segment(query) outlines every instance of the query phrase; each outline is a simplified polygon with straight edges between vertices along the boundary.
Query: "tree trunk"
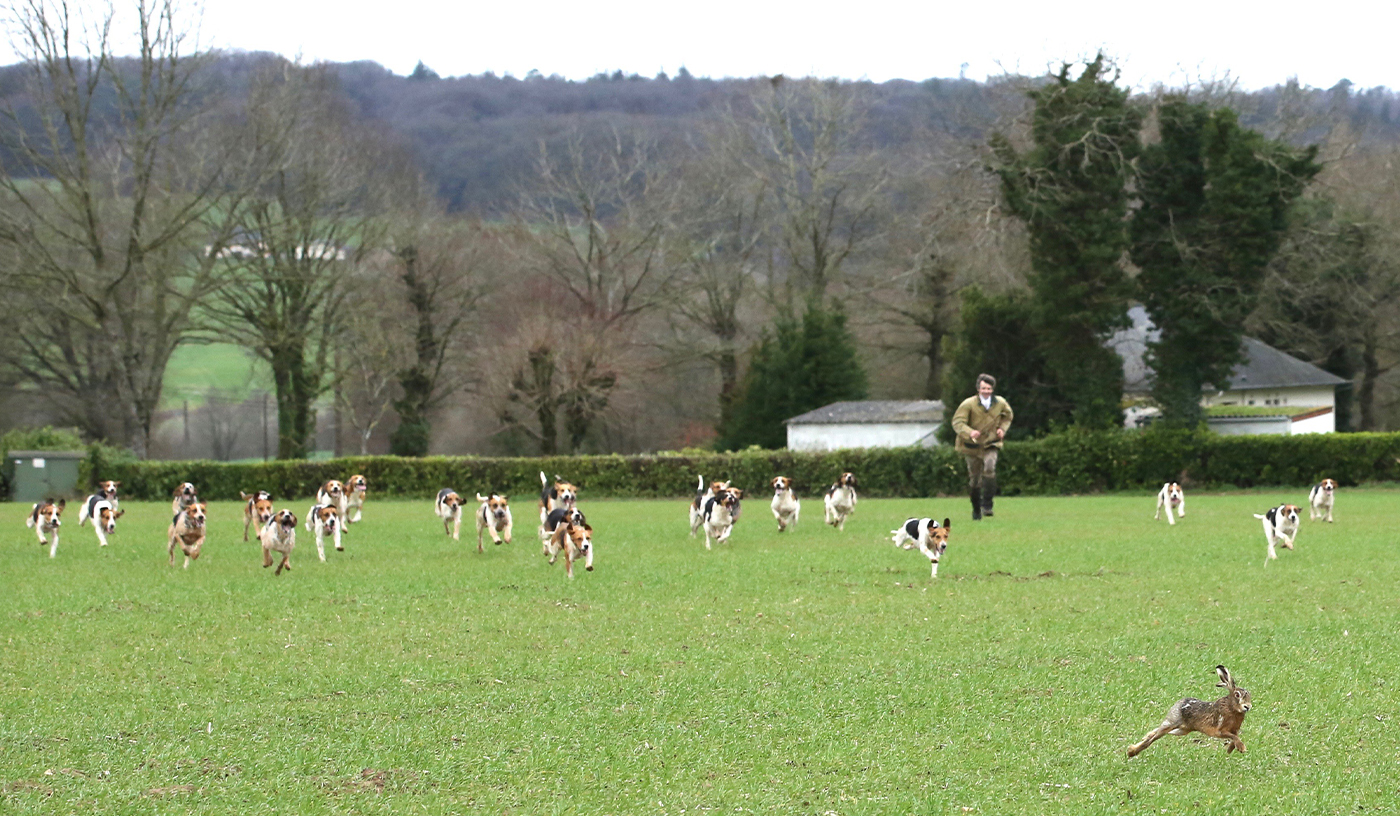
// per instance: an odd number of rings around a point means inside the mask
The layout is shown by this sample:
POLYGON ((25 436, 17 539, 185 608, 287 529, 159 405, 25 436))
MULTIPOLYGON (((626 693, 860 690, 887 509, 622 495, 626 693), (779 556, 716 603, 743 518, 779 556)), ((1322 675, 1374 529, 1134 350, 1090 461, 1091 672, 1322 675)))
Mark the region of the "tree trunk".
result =
POLYGON ((734 404, 738 396, 738 369, 737 356, 734 349, 732 339, 726 339, 717 363, 721 380, 719 395, 719 428, 728 428, 732 419, 734 404))
POLYGON ((926 355, 928 362, 928 371, 923 397, 927 400, 936 400, 940 398, 941 394, 942 343, 943 333, 926 328, 929 337, 926 355))
POLYGON ((306 459, 310 453, 315 424, 313 405, 316 390, 306 368, 301 344, 293 343, 275 349, 272 356, 272 365, 278 412, 278 459, 306 459))
POLYGON ((1374 326, 1370 326, 1363 332, 1362 353, 1362 380, 1356 392, 1355 402, 1360 414, 1358 431, 1376 431, 1375 410, 1375 383, 1381 372, 1378 357, 1378 344, 1374 326))
POLYGON ((535 383, 535 389, 538 399, 536 414, 540 425, 540 455, 550 456, 558 453, 557 437, 557 399, 554 393, 553 384, 555 365, 552 350, 545 348, 532 350, 529 354, 529 361, 535 383))

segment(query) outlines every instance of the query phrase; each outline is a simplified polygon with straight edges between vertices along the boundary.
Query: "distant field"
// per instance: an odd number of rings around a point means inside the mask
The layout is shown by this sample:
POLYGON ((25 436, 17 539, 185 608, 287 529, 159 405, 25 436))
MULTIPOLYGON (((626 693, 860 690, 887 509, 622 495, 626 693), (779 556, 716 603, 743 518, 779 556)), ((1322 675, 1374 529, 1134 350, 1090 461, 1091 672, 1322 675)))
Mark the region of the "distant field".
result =
POLYGON ((177 408, 187 398, 193 406, 203 405, 210 388, 219 388, 237 402, 246 398, 256 389, 270 389, 270 378, 265 365, 237 345, 219 343, 202 345, 187 345, 180 347, 172 357, 165 376, 163 398, 163 408, 177 408))
MULTIPOLYGON (((797 532, 779 535, 763 500, 749 500, 731 543, 709 551, 686 535, 684 502, 585 502, 597 544, 596 570, 570 581, 541 557, 530 506, 517 507, 517 541, 476 554, 474 528, 459 544, 444 538, 427 502, 371 502, 343 552, 320 564, 303 529, 289 575, 262 569, 258 545, 242 542, 240 507, 216 503, 206 553, 187 571, 164 565, 168 504, 131 504, 111 547, 101 551, 71 512, 57 559, 50 560, 21 522, 27 507, 0 507, 0 813, 463 813, 1175 813, 1308 814, 1394 811, 1400 781, 1400 601, 1394 488, 1342 492, 1333 525, 1305 522, 1296 549, 1265 568, 1263 534, 1252 515, 1301 491, 1189 495, 1187 517, 1174 527, 1152 522, 1151 496, 1002 499, 995 520, 969 523, 964 500, 863 500, 844 534, 822 526, 820 501, 807 499, 797 532), (1249 752, 1227 756, 1218 741, 1167 736, 1131 762, 1124 754, 1183 695, 1215 699, 1215 664, 1226 663, 1255 701, 1241 734, 1249 752), (892 548, 887 532, 910 515, 953 516, 952 542, 936 582, 921 555, 892 548)), ((301 517, 310 501, 288 504, 301 517)))

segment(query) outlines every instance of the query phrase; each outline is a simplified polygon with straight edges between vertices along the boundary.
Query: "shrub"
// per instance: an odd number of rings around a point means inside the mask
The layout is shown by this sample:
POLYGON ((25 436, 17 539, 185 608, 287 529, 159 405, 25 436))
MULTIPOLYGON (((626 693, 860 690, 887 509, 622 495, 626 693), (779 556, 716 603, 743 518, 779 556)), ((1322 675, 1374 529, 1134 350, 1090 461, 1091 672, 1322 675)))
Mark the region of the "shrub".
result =
MULTIPOLYGON (((245 464, 209 462, 105 461, 101 477, 122 480, 122 495, 137 499, 166 499, 182 481, 192 481, 205 499, 236 500, 240 490, 267 489, 279 498, 310 497, 325 480, 364 473, 372 495, 431 499, 442 486, 467 494, 496 490, 530 503, 540 488, 539 473, 562 476, 579 485, 588 498, 673 498, 693 495, 698 477, 728 479, 755 498, 766 496, 770 478, 781 474, 792 478, 801 496, 818 496, 846 469, 858 474, 862 495, 874 497, 924 497, 961 494, 965 487, 965 465, 952 449, 910 447, 811 452, 753 450, 734 453, 687 452, 640 456, 615 455, 531 458, 444 457, 354 457, 316 462, 300 460, 245 464)), ((1000 483, 1007 494, 1069 494, 1116 490, 1153 490, 1175 478, 1193 487, 1305 486, 1329 475, 1343 485, 1400 479, 1400 434, 1340 434, 1293 436, 1219 436, 1206 431, 1155 430, 1147 431, 1071 431, 1028 441, 1008 442, 999 466, 1000 483)))

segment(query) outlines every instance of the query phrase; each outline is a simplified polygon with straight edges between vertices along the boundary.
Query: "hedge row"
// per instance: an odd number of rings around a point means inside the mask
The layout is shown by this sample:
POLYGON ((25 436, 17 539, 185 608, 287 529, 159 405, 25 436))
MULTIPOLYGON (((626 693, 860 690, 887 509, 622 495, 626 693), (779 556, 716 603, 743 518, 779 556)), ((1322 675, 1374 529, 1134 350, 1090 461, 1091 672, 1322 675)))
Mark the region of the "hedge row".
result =
MULTIPOLYGON (((764 493, 773 475, 791 476, 801 495, 818 494, 845 469, 857 473, 862 495, 876 497, 959 495, 966 491, 964 464, 950 447, 847 450, 830 452, 754 451, 727 454, 526 458, 445 457, 353 457, 321 462, 293 461, 241 464, 194 461, 88 462, 89 477, 122 480, 122 495, 136 499, 167 499, 180 482, 192 481, 207 500, 237 499, 239 491, 268 490, 278 497, 311 497, 322 482, 361 473, 368 478, 372 495, 429 498, 444 486, 466 494, 493 490, 519 497, 538 495, 540 471, 562 476, 580 486, 585 499, 611 497, 672 498, 692 495, 698 476, 729 479, 750 493, 764 493)), ((1069 432, 1031 441, 1008 443, 999 461, 999 478, 1003 493, 1038 495, 1158 488, 1165 480, 1178 479, 1190 487, 1305 486, 1329 475, 1343 485, 1400 479, 1400 434, 1338 434, 1295 436, 1220 436, 1207 432, 1069 432)))

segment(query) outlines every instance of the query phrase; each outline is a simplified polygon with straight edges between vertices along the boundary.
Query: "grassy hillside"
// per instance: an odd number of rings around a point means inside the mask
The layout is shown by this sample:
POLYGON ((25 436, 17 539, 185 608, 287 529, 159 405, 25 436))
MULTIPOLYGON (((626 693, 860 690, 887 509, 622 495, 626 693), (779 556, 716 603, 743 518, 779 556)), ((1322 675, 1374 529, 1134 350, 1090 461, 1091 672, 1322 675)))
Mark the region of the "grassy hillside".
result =
MULTIPOLYGON (((863 500, 843 534, 822 526, 820 502, 808 498, 797 532, 779 535, 762 498, 749 501, 731 542, 710 551, 687 536, 684 502, 588 502, 598 568, 571 581, 541 558, 529 502, 518 503, 516 542, 476 554, 475 542, 446 540, 427 502, 371 502, 341 552, 320 563, 303 529, 290 572, 276 578, 242 536, 239 506, 217 503, 206 553, 188 571, 165 566, 166 504, 133 504, 107 550, 71 518, 56 560, 22 526, 23 507, 0 504, 0 809, 7 813, 673 813, 704 811, 771 813, 1346 813, 1394 808, 1400 739, 1396 731, 1400 570, 1392 524, 1398 491, 1372 488, 1339 494, 1335 525, 1305 522, 1296 548, 1265 568, 1263 535, 1252 513, 1296 496, 1279 492, 1188 496, 1188 515, 1174 527, 1153 521, 1150 495, 1001 500, 996 518, 973 525, 959 500, 863 500), (1227 756, 1219 741, 1167 736, 1131 762, 1124 754, 1183 695, 1215 699, 1215 664, 1225 663, 1255 700, 1241 733, 1249 752, 1227 756), (887 532, 911 514, 952 515, 954 535, 936 581, 924 557, 891 547, 887 532)), ((302 516, 309 501, 285 503, 302 516)))
POLYGON ((182 345, 172 357, 167 369, 164 382, 163 407, 171 409, 179 407, 184 399, 188 399, 192 406, 203 405, 211 388, 218 388, 234 401, 246 399, 254 390, 271 388, 271 377, 266 365, 237 345, 221 344, 182 345))

